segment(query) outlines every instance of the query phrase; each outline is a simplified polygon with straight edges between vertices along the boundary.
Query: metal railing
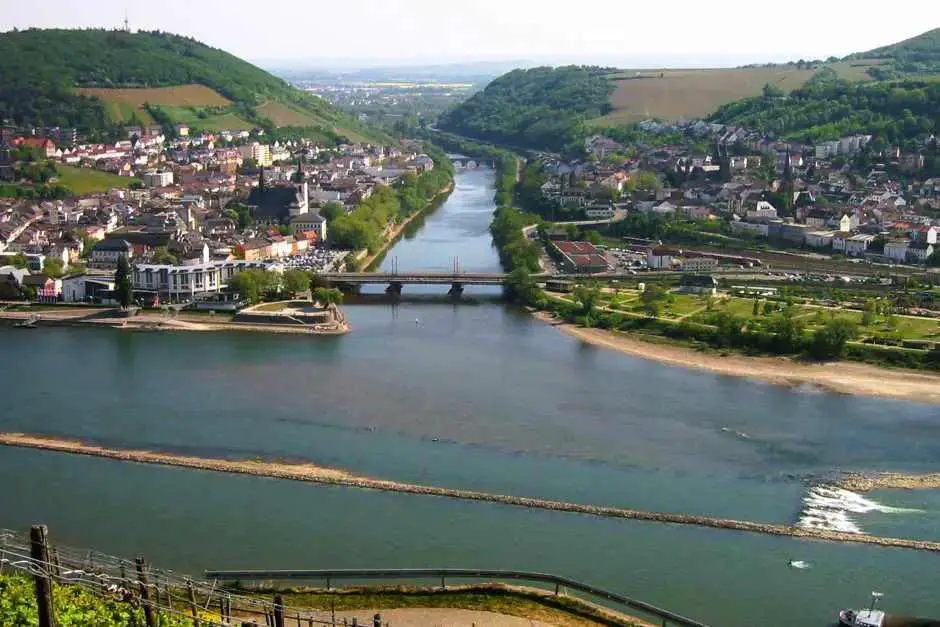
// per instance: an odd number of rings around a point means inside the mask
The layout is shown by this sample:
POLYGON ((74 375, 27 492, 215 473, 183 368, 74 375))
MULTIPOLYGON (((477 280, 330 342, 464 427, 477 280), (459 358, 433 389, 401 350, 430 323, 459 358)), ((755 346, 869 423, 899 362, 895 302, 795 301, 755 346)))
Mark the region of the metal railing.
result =
POLYGON ((568 578, 550 574, 526 571, 500 570, 452 569, 347 569, 331 570, 327 569, 301 570, 241 570, 205 571, 206 579, 222 582, 312 580, 324 580, 329 590, 334 580, 408 579, 413 580, 427 579, 440 580, 442 589, 446 588, 446 579, 512 580, 543 583, 554 586, 555 595, 559 594, 561 588, 575 590, 595 598, 602 599, 656 618, 664 625, 675 625, 685 627, 707 627, 705 624, 648 603, 568 578))

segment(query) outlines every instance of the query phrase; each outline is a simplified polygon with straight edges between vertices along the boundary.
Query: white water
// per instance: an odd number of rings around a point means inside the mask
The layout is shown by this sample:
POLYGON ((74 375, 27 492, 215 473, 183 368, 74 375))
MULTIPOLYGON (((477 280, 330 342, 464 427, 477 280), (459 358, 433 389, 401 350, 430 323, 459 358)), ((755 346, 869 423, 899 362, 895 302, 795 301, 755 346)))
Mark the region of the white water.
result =
POLYGON ((833 486, 820 485, 811 487, 803 498, 803 508, 797 523, 797 527, 823 529, 857 534, 864 533, 850 514, 887 513, 896 513, 917 511, 886 506, 854 492, 833 486))

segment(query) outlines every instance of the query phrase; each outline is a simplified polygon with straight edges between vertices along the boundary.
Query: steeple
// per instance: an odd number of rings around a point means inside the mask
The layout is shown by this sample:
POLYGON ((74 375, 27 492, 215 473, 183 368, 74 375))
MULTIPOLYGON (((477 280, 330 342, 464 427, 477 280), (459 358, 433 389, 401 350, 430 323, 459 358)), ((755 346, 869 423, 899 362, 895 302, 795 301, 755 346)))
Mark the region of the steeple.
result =
POLYGON ((299 152, 298 163, 298 167, 297 172, 295 176, 295 182, 299 184, 304 182, 304 174, 303 170, 304 160, 304 152, 303 150, 299 152))
POLYGON ((258 187, 259 190, 265 190, 264 168, 263 164, 260 168, 258 187))

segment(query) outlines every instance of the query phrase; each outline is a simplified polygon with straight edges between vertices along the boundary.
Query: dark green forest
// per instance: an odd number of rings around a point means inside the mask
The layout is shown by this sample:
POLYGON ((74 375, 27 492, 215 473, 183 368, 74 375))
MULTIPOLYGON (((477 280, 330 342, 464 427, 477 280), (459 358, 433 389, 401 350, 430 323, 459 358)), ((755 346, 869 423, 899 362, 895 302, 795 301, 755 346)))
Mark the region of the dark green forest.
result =
POLYGON ((879 83, 854 83, 834 79, 824 74, 786 96, 765 95, 739 101, 722 106, 710 119, 715 122, 748 126, 761 131, 808 142, 833 139, 850 134, 873 134, 891 143, 906 144, 940 130, 940 82, 911 80, 879 83))
POLYGON ((871 68, 868 73, 877 80, 893 79, 908 76, 940 73, 940 27, 910 39, 869 51, 850 55, 846 60, 869 59, 875 58, 893 60, 893 62, 871 68))
POLYGON ((610 111, 609 97, 614 87, 605 77, 612 71, 601 67, 568 66, 556 68, 542 67, 526 70, 515 70, 496 79, 484 89, 442 117, 440 125, 444 130, 477 139, 526 148, 560 151, 576 146, 584 135, 583 121, 606 114, 610 111))
POLYGON ((208 86, 247 110, 270 100, 291 104, 323 120, 324 125, 340 124, 349 128, 359 128, 358 124, 324 101, 294 88, 286 82, 224 51, 207 46, 193 39, 157 31, 132 33, 114 30, 31 29, 0 33, 0 119, 8 119, 18 125, 75 127, 83 131, 103 128, 109 124, 104 107, 98 99, 74 95, 74 87, 155 87, 195 83, 208 86))

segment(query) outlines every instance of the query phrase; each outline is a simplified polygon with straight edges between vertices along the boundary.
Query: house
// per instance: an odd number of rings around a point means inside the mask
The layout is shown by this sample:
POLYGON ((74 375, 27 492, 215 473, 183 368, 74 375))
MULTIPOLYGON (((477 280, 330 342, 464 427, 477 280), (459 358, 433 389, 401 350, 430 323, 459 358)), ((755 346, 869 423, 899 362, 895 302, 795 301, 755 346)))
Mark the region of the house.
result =
POLYGON ((755 209, 746 211, 746 215, 749 220, 770 220, 779 218, 776 208, 771 203, 761 200, 756 203, 755 209))
POLYGON ((92 250, 91 255, 91 260, 93 264, 104 266, 116 266, 120 257, 123 256, 129 260, 133 257, 134 251, 133 245, 125 239, 106 239, 96 244, 92 250))
POLYGON ((815 229, 824 228, 829 218, 828 214, 824 211, 819 209, 811 209, 806 215, 805 223, 808 226, 815 229))
POLYGON ((867 234, 860 234, 850 237, 845 240, 845 253, 850 256, 863 256, 872 242, 875 240, 875 236, 867 234))
POLYGON ((938 228, 934 226, 922 226, 915 229, 912 233, 912 237, 919 242, 924 242, 930 244, 938 244, 938 228))
POLYGON ((54 279, 40 274, 34 274, 23 278, 22 286, 32 287, 35 291, 37 300, 46 303, 53 303, 57 301, 62 291, 62 281, 58 279, 54 279))
POLYGON ((177 136, 181 137, 185 137, 189 136, 190 129, 187 125, 183 123, 175 124, 175 131, 177 136))
POLYGON ((702 295, 717 295, 718 282, 712 275, 690 274, 685 274, 680 277, 679 293, 688 293, 702 295))
POLYGON ((308 232, 315 232, 319 241, 325 241, 327 236, 327 220, 317 212, 309 212, 308 213, 291 218, 290 223, 290 229, 292 234, 308 232))
POLYGON ((926 263, 931 256, 935 254, 936 248, 934 244, 921 241, 912 242, 908 249, 908 258, 912 261, 918 263, 926 263))
POLYGON ((675 214, 677 209, 676 205, 673 204, 667 200, 653 207, 652 211, 656 214, 661 215, 668 215, 675 214))
POLYGON ((174 178, 173 172, 168 170, 148 170, 141 175, 142 182, 148 187, 165 187, 173 184, 174 178))
POLYGON ((858 228, 859 222, 858 218, 853 214, 851 215, 847 214, 843 214, 839 221, 839 231, 846 233, 850 232, 855 229, 858 228))
POLYGON ((900 263, 906 262, 908 250, 910 245, 910 241, 906 239, 896 239, 887 241, 884 246, 884 256, 900 263))

